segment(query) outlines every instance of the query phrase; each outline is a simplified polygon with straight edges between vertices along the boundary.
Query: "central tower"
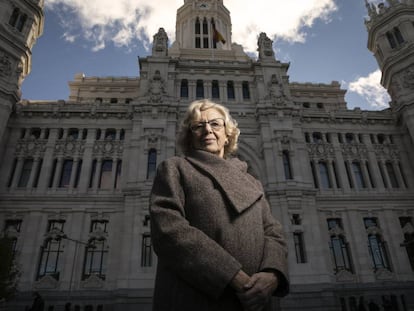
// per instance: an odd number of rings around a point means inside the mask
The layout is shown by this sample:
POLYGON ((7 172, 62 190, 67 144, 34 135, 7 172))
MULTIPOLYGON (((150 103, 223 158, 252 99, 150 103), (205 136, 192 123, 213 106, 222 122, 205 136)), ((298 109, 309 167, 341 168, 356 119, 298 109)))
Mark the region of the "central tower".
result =
POLYGON ((231 50, 231 22, 230 13, 225 7, 222 0, 185 0, 183 6, 177 10, 176 31, 176 45, 181 49, 212 49, 231 50))

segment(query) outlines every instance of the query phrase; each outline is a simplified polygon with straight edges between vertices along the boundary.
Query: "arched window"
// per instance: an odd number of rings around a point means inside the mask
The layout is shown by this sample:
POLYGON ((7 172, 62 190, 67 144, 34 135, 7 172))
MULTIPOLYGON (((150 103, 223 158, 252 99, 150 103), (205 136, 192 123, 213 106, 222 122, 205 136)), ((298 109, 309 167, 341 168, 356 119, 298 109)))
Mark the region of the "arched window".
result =
POLYGON ((232 81, 228 81, 227 84, 227 98, 230 100, 234 100, 235 98, 234 82, 232 81))
POLYGON ((196 98, 199 99, 204 98, 204 88, 203 81, 201 80, 197 80, 196 85, 196 98))
POLYGON ((212 83, 212 97, 213 99, 217 99, 220 98, 219 85, 218 81, 217 80, 213 80, 212 83))
POLYGON ((188 81, 187 79, 183 79, 181 82, 180 93, 180 97, 183 98, 188 98, 188 81))
POLYGON ((148 153, 147 173, 147 179, 151 179, 155 177, 157 161, 157 153, 156 149, 150 149, 148 153))

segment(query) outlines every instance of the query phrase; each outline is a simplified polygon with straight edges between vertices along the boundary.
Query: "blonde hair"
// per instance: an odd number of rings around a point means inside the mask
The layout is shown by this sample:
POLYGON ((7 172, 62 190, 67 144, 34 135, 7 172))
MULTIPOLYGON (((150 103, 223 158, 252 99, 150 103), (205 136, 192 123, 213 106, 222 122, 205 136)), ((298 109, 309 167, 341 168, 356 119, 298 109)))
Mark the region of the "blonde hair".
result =
POLYGON ((231 116, 228 109, 222 105, 213 102, 208 99, 203 99, 192 102, 189 106, 182 122, 178 135, 177 144, 180 148, 185 154, 193 150, 192 139, 192 133, 190 129, 190 126, 192 122, 200 117, 202 111, 210 109, 214 109, 220 113, 223 117, 225 122, 225 131, 228 141, 228 142, 224 147, 224 158, 233 153, 237 150, 237 144, 240 131, 237 126, 237 123, 231 116))

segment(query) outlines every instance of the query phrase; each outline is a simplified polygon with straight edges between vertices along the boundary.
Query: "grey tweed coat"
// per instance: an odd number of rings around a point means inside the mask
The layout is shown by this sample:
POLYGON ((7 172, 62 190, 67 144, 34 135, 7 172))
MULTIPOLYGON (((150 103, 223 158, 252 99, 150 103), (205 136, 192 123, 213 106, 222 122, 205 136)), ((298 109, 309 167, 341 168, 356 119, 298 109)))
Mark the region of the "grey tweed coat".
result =
POLYGON ((226 160, 204 151, 194 151, 185 157, 173 157, 160 164, 153 185, 150 202, 151 232, 154 249, 158 257, 158 262, 153 305, 153 311, 214 311, 224 311, 242 310, 236 295, 228 284, 240 269, 250 275, 260 271, 273 271, 278 274, 280 284, 274 295, 282 296, 288 293, 287 262, 287 250, 281 226, 272 216, 260 182, 247 173, 247 164, 235 158, 226 160))

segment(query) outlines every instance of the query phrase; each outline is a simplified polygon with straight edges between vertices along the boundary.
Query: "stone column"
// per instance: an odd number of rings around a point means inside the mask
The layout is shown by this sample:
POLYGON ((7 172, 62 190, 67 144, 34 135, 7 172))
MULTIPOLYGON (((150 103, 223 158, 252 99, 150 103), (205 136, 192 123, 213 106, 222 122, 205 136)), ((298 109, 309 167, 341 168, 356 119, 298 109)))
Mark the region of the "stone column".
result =
POLYGON ((93 183, 92 188, 95 190, 97 190, 99 186, 100 178, 102 167, 102 158, 99 157, 96 163, 95 176, 93 176, 93 183))
POLYGON ((55 189, 59 187, 60 178, 61 178, 63 162, 63 158, 61 157, 59 157, 57 161, 57 163, 53 178, 53 182, 52 187, 53 188, 55 189))
POLYGON ((75 182, 77 177, 76 174, 77 176, 79 162, 79 158, 74 158, 73 161, 71 173, 69 185, 69 189, 73 189, 74 187, 75 182))
POLYGON ((337 189, 336 178, 334 173, 333 162, 330 158, 327 162, 328 170, 329 177, 331 182, 332 188, 336 190, 337 189))
POLYGON ((17 162, 16 168, 15 169, 13 178, 11 186, 12 189, 15 189, 18 185, 19 180, 21 175, 24 163, 24 158, 20 156, 19 155, 17 162))
POLYGON ((33 161, 32 169, 30 175, 29 180, 27 186, 28 189, 33 188, 34 181, 38 172, 39 169, 40 159, 39 157, 35 157, 33 161))

